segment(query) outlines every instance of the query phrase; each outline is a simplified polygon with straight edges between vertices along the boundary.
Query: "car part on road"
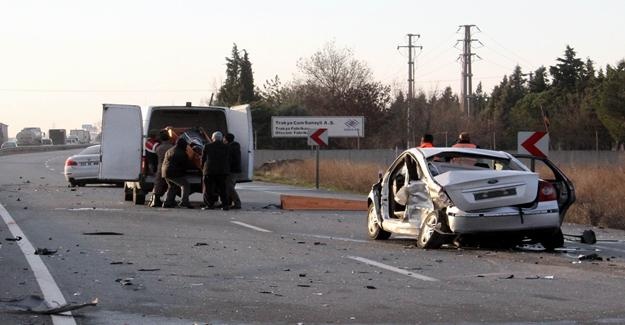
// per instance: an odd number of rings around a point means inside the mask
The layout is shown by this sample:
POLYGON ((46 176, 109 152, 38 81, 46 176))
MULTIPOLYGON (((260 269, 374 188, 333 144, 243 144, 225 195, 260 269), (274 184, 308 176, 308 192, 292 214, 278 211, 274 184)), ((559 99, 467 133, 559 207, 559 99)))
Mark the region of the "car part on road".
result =
POLYGON ((564 236, 569 237, 579 238, 579 239, 581 243, 590 244, 595 244, 597 241, 595 232, 593 230, 587 229, 589 230, 583 230, 582 235, 578 235, 564 234, 564 236))
POLYGON ((99 300, 96 298, 90 302, 84 303, 69 303, 54 307, 49 306, 48 302, 40 296, 36 295, 27 296, 11 299, 0 299, 0 303, 7 303, 7 305, 19 311, 45 315, 56 315, 75 310, 90 306, 97 306, 99 300))
POLYGON ((37 248, 34 253, 36 255, 52 255, 56 254, 58 250, 52 250, 45 248, 37 248))
POLYGON ((103 231, 101 232, 91 232, 83 233, 83 235, 107 235, 118 236, 122 236, 125 234, 116 232, 109 232, 103 231))

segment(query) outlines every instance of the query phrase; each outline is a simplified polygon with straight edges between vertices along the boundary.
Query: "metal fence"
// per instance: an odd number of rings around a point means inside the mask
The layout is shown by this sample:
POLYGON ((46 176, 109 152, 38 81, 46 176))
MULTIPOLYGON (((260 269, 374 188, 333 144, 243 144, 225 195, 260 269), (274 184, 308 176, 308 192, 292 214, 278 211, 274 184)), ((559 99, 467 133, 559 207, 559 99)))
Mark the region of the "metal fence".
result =
MULTIPOLYGON (((553 151, 549 153, 549 158, 556 163, 560 165, 604 165, 625 164, 625 151, 553 151)), ((396 149, 372 149, 370 150, 320 150, 320 159, 325 160, 342 160, 368 162, 388 166, 402 150, 396 149)), ((275 160, 300 159, 315 159, 315 150, 256 150, 254 167, 256 168, 267 162, 275 160)))

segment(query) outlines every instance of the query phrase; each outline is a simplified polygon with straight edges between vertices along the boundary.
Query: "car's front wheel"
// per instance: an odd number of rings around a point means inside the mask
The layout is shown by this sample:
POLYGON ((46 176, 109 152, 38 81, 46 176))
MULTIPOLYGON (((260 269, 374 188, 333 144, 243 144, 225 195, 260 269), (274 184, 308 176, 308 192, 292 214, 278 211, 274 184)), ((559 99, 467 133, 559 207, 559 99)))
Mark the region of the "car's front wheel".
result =
POLYGON ((382 229, 379 224, 374 204, 370 204, 368 210, 367 220, 368 226, 368 234, 370 238, 377 240, 384 240, 388 239, 391 235, 391 233, 382 229))
POLYGON ((445 242, 445 236, 437 231, 441 229, 442 225, 436 212, 432 212, 426 216, 426 218, 422 224, 421 228, 420 228, 417 242, 417 246, 421 248, 431 248, 433 249, 441 247, 445 242))

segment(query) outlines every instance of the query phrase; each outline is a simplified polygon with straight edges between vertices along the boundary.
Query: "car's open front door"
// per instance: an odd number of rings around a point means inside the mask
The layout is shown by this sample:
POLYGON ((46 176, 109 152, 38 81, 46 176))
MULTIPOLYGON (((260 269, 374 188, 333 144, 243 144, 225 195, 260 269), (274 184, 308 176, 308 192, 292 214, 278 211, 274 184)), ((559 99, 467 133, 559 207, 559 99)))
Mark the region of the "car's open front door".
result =
POLYGON ((133 105, 103 104, 101 148, 99 177, 102 179, 113 180, 122 180, 126 181, 139 179, 141 168, 143 138, 141 110, 139 106, 133 105))
POLYGON ((241 105, 239 106, 231 107, 227 112, 227 119, 228 129, 230 133, 234 134, 235 140, 240 144, 241 150, 241 162, 242 172, 238 177, 238 181, 252 181, 254 162, 254 151, 253 136, 251 114, 249 105, 241 105))
POLYGON ((558 192, 558 203, 560 215, 560 221, 562 222, 569 207, 574 203, 576 198, 573 184, 566 176, 553 162, 546 158, 522 154, 514 154, 515 157, 520 160, 534 172, 538 173, 540 178, 553 184, 558 192))

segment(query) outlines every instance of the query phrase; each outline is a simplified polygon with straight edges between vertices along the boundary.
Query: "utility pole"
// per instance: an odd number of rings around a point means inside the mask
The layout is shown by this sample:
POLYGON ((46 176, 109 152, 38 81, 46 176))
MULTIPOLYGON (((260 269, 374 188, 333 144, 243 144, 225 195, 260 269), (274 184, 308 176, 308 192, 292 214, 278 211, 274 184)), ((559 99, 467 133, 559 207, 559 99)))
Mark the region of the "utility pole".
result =
POLYGON ((457 41, 463 43, 463 52, 460 57, 462 64, 461 98, 461 111, 467 114, 468 117, 471 117, 471 100, 473 96, 472 89, 472 56, 477 54, 471 52, 471 43, 475 41, 479 42, 479 40, 471 38, 471 28, 475 28, 480 31, 476 25, 460 25, 458 31, 464 28, 464 39, 457 41))
POLYGON ((408 91, 406 113, 406 120, 407 144, 407 148, 413 147, 413 141, 412 126, 410 112, 413 106, 414 100, 414 70, 413 49, 417 48, 422 49, 422 46, 413 45, 413 37, 420 38, 420 34, 411 34, 407 34, 408 38, 408 46, 398 46, 397 49, 404 48, 408 48, 408 91))

